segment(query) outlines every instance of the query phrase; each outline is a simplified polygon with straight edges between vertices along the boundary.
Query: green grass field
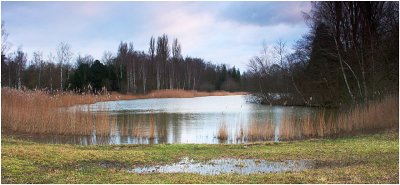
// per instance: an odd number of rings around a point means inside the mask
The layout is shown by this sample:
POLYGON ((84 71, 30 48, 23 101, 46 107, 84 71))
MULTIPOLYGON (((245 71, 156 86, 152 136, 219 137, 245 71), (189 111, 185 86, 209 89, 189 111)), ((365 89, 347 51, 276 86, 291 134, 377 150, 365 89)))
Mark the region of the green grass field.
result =
POLYGON ((136 145, 92 146, 59 145, 41 144, 2 136, 1 163, 1 183, 8 183, 394 183, 399 184, 399 138, 398 131, 391 131, 378 134, 333 139, 300 141, 296 142, 263 143, 248 145, 206 145, 184 144, 136 145), (153 164, 166 164, 179 161, 182 157, 187 157, 200 161, 221 158, 263 159, 273 161, 304 159, 314 160, 316 164, 315 168, 306 171, 250 175, 227 174, 212 176, 204 176, 196 174, 139 174, 127 173, 126 171, 136 166, 141 166, 153 164))

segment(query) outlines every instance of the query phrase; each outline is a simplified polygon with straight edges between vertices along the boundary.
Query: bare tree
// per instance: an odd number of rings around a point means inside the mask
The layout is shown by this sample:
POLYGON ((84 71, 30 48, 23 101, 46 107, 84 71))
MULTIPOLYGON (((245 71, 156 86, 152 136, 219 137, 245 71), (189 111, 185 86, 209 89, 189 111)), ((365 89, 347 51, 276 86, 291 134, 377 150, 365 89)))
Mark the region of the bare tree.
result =
POLYGON ((136 54, 134 50, 133 43, 129 43, 128 51, 127 56, 128 54, 127 65, 127 71, 126 69, 127 75, 127 84, 128 86, 127 91, 133 91, 135 94, 136 92, 137 87, 136 82, 136 54))
POLYGON ((116 72, 118 76, 118 85, 119 85, 121 89, 123 85, 122 86, 123 74, 124 66, 126 66, 128 57, 128 44, 124 42, 121 42, 118 48, 118 52, 117 57, 118 55, 116 62, 116 72))
MULTIPOLYGON (((286 73, 287 73, 285 65, 285 58, 287 54, 286 43, 281 39, 279 39, 276 43, 274 47, 274 53, 277 59, 277 60, 280 64, 282 70, 281 71, 281 79, 279 79, 283 82, 285 79, 286 73)), ((288 86, 286 83, 286 93, 287 95, 289 91, 288 86)))
POLYGON ((41 79, 42 71, 44 66, 43 53, 39 51, 35 51, 33 54, 33 61, 35 65, 38 69, 38 87, 41 88, 41 79))
MULTIPOLYGON (((72 54, 70 45, 68 43, 62 42, 58 45, 57 52, 58 61, 60 66, 60 90, 63 91, 63 65, 65 65, 69 66, 69 63, 71 59, 73 54, 72 54)), ((69 69, 67 66, 67 77, 69 77, 69 69)))
POLYGON ((300 96, 303 102, 307 105, 308 103, 304 97, 303 93, 300 90, 297 86, 295 81, 294 78, 295 69, 294 65, 295 67, 294 61, 296 61, 296 54, 294 53, 292 54, 290 54, 287 58, 288 64, 288 68, 291 79, 292 84, 296 91, 300 96))
POLYGON ((76 61, 78 65, 83 63, 84 64, 88 64, 89 66, 93 64, 95 60, 92 55, 86 54, 88 55, 83 56, 79 55, 78 56, 76 60, 76 61))
POLYGON ((17 88, 20 89, 22 88, 22 82, 21 80, 22 76, 22 72, 25 67, 27 60, 27 55, 22 50, 20 46, 16 52, 14 61, 16 62, 17 66, 17 75, 18 83, 17 88))
MULTIPOLYGON (((156 72, 157 70, 157 89, 159 90, 161 86, 161 75, 162 71, 160 70, 161 68, 161 66, 165 69, 165 67, 170 54, 170 49, 168 45, 168 36, 164 34, 163 36, 157 38, 157 47, 156 51, 157 63, 156 72)), ((165 76, 164 75, 163 81, 165 80, 165 76)), ((166 70, 164 70, 164 71, 165 72, 166 70)))
POLYGON ((286 41, 285 43, 282 39, 279 39, 276 43, 274 47, 273 47, 276 54, 276 56, 282 68, 284 68, 284 59, 287 53, 286 45, 286 41))
POLYGON ((47 63, 49 64, 50 84, 50 91, 53 91, 53 81, 52 68, 50 64, 54 63, 56 60, 54 55, 50 52, 47 58, 47 63))
POLYGON ((272 105, 272 98, 270 93, 271 89, 270 90, 271 85, 265 82, 269 79, 272 62, 271 58, 272 58, 270 50, 268 46, 264 41, 262 45, 261 56, 256 56, 251 59, 250 59, 248 67, 249 67, 251 72, 256 76, 258 83, 258 87, 260 94, 260 98, 264 101, 268 102, 268 104, 272 105))
POLYGON ((103 54, 102 59, 103 63, 109 65, 111 65, 114 59, 114 57, 112 53, 113 52, 107 51, 106 50, 103 54))
POLYGON ((5 29, 5 24, 3 20, 1 23, 1 55, 4 56, 6 55, 11 46, 11 44, 6 40, 8 40, 8 36, 9 34, 5 29))
POLYGON ((175 67, 180 59, 181 59, 181 48, 180 43, 179 43, 177 38, 173 40, 172 47, 172 59, 170 73, 170 89, 173 89, 173 81, 175 77, 175 67))
MULTIPOLYGON (((150 38, 149 47, 148 54, 149 54, 151 65, 152 67, 154 64, 155 62, 157 67, 158 66, 157 63, 157 61, 155 61, 155 40, 153 36, 150 38)), ((156 72, 157 74, 157 71, 156 72)), ((157 86, 158 88, 158 85, 157 86)))
POLYGON ((146 69, 146 56, 144 52, 142 53, 141 53, 140 57, 141 61, 140 59, 141 63, 141 70, 142 78, 143 92, 145 95, 146 91, 146 86, 147 78, 146 74, 147 76, 146 69))

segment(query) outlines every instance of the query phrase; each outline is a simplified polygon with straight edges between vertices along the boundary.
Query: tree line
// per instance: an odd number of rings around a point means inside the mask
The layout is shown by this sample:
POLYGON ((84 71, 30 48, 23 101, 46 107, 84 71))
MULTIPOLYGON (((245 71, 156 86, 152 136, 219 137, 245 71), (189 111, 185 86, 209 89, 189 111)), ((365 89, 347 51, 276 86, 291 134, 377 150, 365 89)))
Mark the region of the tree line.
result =
POLYGON ((310 28, 310 32, 298 40, 290 53, 284 41, 279 41, 271 48, 264 45, 262 55, 253 57, 249 63, 249 70, 244 74, 242 83, 246 84, 244 88, 257 93, 262 102, 269 104, 283 104, 325 106, 337 106, 348 103, 365 102, 390 94, 398 94, 399 68, 399 19, 398 2, 313 2, 311 12, 305 15, 305 19, 310 28))
MULTIPOLYGON (((93 92, 117 91, 123 93, 147 93, 153 90, 168 89, 178 89, 208 91, 220 90, 233 91, 237 91, 241 89, 240 71, 235 66, 231 67, 224 64, 218 65, 207 62, 200 58, 190 57, 183 58, 181 52, 181 45, 176 38, 170 44, 168 36, 165 34, 156 38, 152 37, 150 38, 148 51, 138 51, 134 49, 133 43, 121 42, 115 55, 110 52, 104 52, 101 61, 94 59, 91 55, 77 56, 75 62, 72 61, 73 55, 70 44, 62 42, 57 46, 56 55, 50 54, 45 57, 41 51, 35 51, 29 65, 27 63, 27 54, 19 47, 17 51, 6 54, 7 48, 2 48, 2 87, 6 86, 15 88, 44 89, 51 91, 58 90, 58 91, 93 92)), ((3 43, 7 47, 7 35, 2 35, 2 47, 3 43)), ((4 29, 2 33, 6 33, 4 29)))

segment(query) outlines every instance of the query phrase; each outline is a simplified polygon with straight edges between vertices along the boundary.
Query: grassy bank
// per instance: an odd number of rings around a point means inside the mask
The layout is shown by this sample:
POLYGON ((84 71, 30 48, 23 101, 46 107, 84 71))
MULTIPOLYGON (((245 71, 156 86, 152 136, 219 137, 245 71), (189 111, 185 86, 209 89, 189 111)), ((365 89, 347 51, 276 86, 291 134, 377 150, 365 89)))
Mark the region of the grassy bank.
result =
POLYGON ((2 139, 2 160, 1 169, 2 183, 399 183, 399 148, 398 131, 393 131, 372 135, 364 135, 337 139, 311 140, 296 142, 267 143, 248 145, 193 145, 189 144, 157 145, 90 146, 56 145, 41 144, 18 140, 8 137, 2 139), (212 159, 229 157, 236 158, 251 158, 275 161, 295 159, 307 159, 316 161, 316 168, 300 172, 291 172, 270 174, 248 175, 239 175, 229 174, 213 176, 203 176, 195 174, 150 174, 142 175, 129 173, 125 170, 137 166, 142 166, 152 164, 163 164, 175 162, 186 156, 200 161, 212 159))

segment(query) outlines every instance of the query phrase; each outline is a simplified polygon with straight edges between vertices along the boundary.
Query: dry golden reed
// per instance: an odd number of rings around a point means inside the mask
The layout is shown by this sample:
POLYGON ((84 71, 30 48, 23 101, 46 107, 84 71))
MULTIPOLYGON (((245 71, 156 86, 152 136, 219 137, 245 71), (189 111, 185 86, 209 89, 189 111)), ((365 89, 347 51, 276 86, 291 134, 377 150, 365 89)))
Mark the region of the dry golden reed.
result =
MULTIPOLYGON (((370 133, 386 129, 399 129, 399 111, 398 96, 388 96, 379 100, 372 101, 367 104, 354 106, 346 111, 334 114, 333 113, 327 114, 325 111, 319 112, 314 115, 307 114, 299 118, 292 114, 284 114, 279 123, 279 129, 277 133, 280 140, 298 140, 310 138, 321 138, 342 136, 363 133, 370 133)), ((273 140, 275 135, 275 127, 271 120, 264 121, 254 121, 250 123, 243 137, 237 130, 236 139, 239 140, 243 138, 247 141, 264 141, 273 140)), ((245 130, 241 125, 239 130, 245 130)))
POLYGON ((154 139, 155 137, 155 127, 154 118, 152 117, 150 117, 150 121, 149 125, 150 123, 149 132, 148 138, 150 139, 154 139))
POLYGON ((236 140, 244 140, 245 138, 244 128, 243 124, 239 124, 239 128, 236 129, 236 140))
POLYGON ((219 140, 223 140, 223 141, 228 139, 228 135, 227 126, 225 122, 223 122, 219 125, 218 134, 217 132, 217 137, 219 140))
POLYGON ((245 139, 250 141, 263 140, 269 140, 273 138, 274 138, 275 129, 274 125, 271 120, 267 120, 266 122, 255 121, 251 122, 249 127, 246 131, 245 134, 245 139))
POLYGON ((72 135, 90 135, 94 134, 99 135, 106 135, 110 133, 113 120, 107 113, 95 114, 89 111, 85 112, 77 110, 66 110, 65 106, 76 104, 89 103, 98 99, 92 95, 80 95, 64 94, 50 95, 45 92, 39 91, 19 91, 14 89, 2 88, 1 102, 2 106, 1 113, 2 111, 2 128, 6 131, 27 133, 36 134, 49 134, 72 135))

